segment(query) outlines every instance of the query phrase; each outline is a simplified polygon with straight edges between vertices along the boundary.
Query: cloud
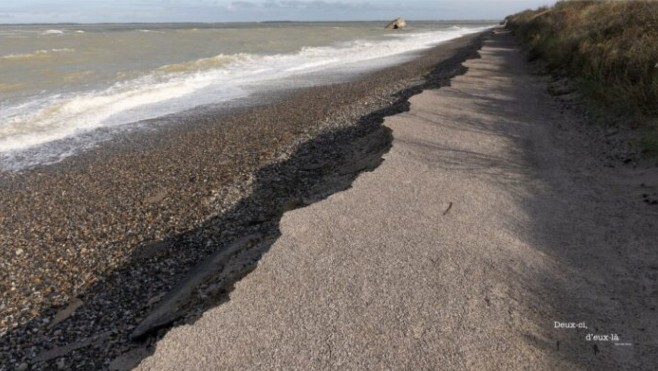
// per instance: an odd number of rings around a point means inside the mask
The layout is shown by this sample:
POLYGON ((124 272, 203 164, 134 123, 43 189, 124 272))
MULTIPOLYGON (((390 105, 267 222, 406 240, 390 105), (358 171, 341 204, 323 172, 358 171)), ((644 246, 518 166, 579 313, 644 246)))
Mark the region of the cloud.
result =
POLYGON ((84 0, 0 0, 0 18, 4 23, 65 22, 190 22, 198 21, 207 22, 282 20, 315 21, 344 20, 373 20, 392 19, 398 16, 403 16, 408 19, 472 19, 499 18, 525 8, 553 2, 554 0, 354 0, 113 0, 109 2, 100 2, 84 0))
POLYGON ((287 8, 307 10, 357 10, 372 9, 376 7, 369 3, 356 3, 334 2, 330 2, 319 0, 311 1, 309 2, 293 0, 284 0, 279 2, 283 8, 287 8))
POLYGON ((333 1, 315 0, 311 1, 291 0, 268 0, 258 3, 243 1, 238 1, 231 3, 230 8, 255 9, 255 8, 268 9, 274 9, 294 11, 367 11, 390 10, 392 6, 387 6, 377 5, 370 2, 359 2, 355 3, 338 1, 333 1))
POLYGON ((257 7, 258 5, 254 3, 246 1, 234 1, 228 6, 235 9, 252 9, 257 7))
MULTIPOLYGON (((371 2, 357 2, 337 1, 315 0, 275 0, 251 1, 239 0, 223 6, 223 9, 234 14, 242 14, 248 17, 249 15, 266 19, 270 18, 291 19, 302 19, 309 15, 315 18, 323 18, 330 14, 336 19, 361 13, 370 14, 374 12, 389 11, 401 8, 395 7, 385 3, 375 4, 371 2)), ((207 0, 206 4, 220 5, 221 1, 217 0, 207 0)))

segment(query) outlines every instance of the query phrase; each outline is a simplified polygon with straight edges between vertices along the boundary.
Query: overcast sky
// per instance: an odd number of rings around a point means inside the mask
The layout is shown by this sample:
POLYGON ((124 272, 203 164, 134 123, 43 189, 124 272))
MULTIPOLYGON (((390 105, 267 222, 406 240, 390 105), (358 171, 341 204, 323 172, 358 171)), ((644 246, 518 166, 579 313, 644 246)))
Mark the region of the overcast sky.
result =
POLYGON ((371 0, 109 0, 0 0, 0 23, 49 23, 72 22, 90 23, 103 22, 219 22, 281 20, 308 21, 347 20, 386 20, 401 16, 408 19, 427 20, 458 19, 500 19, 509 14, 526 9, 555 3, 551 0, 371 0))

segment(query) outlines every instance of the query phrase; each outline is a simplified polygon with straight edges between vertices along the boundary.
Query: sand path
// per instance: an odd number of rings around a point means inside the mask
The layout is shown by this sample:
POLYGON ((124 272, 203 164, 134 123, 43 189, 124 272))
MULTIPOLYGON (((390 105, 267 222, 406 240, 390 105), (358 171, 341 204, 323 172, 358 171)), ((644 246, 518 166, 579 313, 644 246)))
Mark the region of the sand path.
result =
POLYGON ((538 80, 526 72, 524 63, 510 36, 500 32, 486 42, 480 58, 467 61, 468 73, 453 79, 450 87, 426 91, 412 98, 410 112, 386 118, 385 125, 393 130, 393 146, 380 167, 357 178, 352 188, 307 207, 286 213, 280 223, 282 235, 261 259, 256 270, 237 283, 228 302, 208 311, 196 323, 172 329, 157 345, 155 353, 140 364, 142 370, 332 369, 453 370, 500 369, 649 369, 658 364, 656 299, 657 211, 641 203, 627 203, 619 179, 606 172, 580 143, 578 134, 562 127, 570 118, 555 111, 538 80), (586 334, 618 334, 619 341, 586 341, 586 334), (587 329, 555 329, 554 321, 584 323, 587 329))

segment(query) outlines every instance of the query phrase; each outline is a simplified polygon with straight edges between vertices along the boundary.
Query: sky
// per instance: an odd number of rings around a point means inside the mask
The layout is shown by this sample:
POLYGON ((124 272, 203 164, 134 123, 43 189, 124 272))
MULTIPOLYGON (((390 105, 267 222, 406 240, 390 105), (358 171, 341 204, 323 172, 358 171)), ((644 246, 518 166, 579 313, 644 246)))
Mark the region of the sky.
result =
POLYGON ((279 20, 302 21, 315 21, 388 20, 400 16, 412 20, 487 19, 501 19, 510 14, 526 9, 554 3, 550 0, 352 0, 102 0, 0 0, 0 23, 65 23, 69 22, 86 23, 119 22, 222 22, 279 20))

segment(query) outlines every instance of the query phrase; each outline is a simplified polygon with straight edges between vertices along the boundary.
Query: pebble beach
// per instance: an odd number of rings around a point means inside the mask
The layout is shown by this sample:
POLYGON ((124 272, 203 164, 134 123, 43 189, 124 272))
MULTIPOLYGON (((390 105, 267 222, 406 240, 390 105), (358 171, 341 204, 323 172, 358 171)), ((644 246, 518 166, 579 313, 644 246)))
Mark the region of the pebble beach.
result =
POLYGON ((359 173, 373 168, 390 147, 390 134, 380 125, 384 117, 407 110, 408 98, 424 89, 448 83, 450 77, 464 72, 461 62, 475 56, 484 34, 473 34, 440 44, 406 63, 362 75, 350 82, 284 91, 262 99, 259 104, 225 110, 192 112, 184 125, 166 125, 117 137, 91 150, 58 163, 16 172, 0 172, 0 293, 0 369, 111 369, 114 358, 162 337, 170 326, 191 321, 205 309, 220 303, 231 288, 221 287, 197 295, 189 304, 186 314, 164 327, 135 338, 130 335, 160 300, 198 263, 240 237, 256 234, 276 239, 278 222, 283 211, 312 203, 348 186, 359 173))

